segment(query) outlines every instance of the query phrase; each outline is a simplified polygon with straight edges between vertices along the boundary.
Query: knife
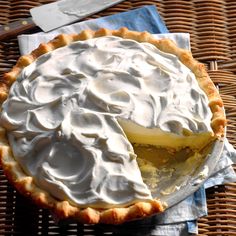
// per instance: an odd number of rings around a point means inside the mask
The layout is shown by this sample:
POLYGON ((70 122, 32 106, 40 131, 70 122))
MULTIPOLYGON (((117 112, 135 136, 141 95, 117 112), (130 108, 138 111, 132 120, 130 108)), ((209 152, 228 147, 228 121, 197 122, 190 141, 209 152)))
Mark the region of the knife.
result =
POLYGON ((125 0, 62 0, 60 1, 54 2, 30 9, 30 13, 32 17, 27 18, 4 25, 0 26, 0 40, 6 39, 17 35, 34 28, 37 26, 45 32, 48 32, 52 30, 78 21, 88 16, 103 10, 121 2, 125 0))

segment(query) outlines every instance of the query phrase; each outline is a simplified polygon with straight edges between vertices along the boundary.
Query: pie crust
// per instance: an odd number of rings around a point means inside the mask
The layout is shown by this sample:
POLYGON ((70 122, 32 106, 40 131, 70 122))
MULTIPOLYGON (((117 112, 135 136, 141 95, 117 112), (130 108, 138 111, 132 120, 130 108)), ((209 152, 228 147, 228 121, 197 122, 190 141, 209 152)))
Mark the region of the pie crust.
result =
MULTIPOLYGON (((7 99, 8 95, 9 89, 16 79, 24 67, 30 64, 41 55, 49 52, 57 48, 70 44, 71 42, 89 39, 91 38, 111 35, 134 40, 141 42, 147 42, 152 44, 162 51, 176 55, 180 60, 184 64, 194 73, 199 84, 202 90, 206 93, 209 100, 209 106, 213 114, 211 124, 216 139, 224 136, 224 129, 226 125, 226 120, 223 108, 223 103, 218 91, 209 77, 203 64, 201 64, 194 59, 189 51, 178 48, 170 39, 163 39, 159 40, 154 38, 147 32, 139 32, 131 31, 126 28, 122 28, 118 30, 99 29, 99 31, 85 30, 78 34, 70 34, 72 35, 61 34, 54 39, 47 43, 42 44, 28 55, 21 56, 11 71, 5 74, 2 81, 0 81, 0 102, 2 103, 7 99)), ((60 201, 54 198, 48 193, 37 186, 34 182, 33 177, 27 176, 14 158, 6 136, 5 129, 0 126, 0 161, 7 177, 11 182, 23 195, 27 196, 34 201, 38 205, 50 209, 56 215, 58 219, 75 219, 82 223, 89 223, 94 224, 98 223, 115 224, 120 224, 124 222, 153 215, 153 214, 164 211, 165 205, 156 199, 149 201, 139 202, 127 207, 120 207, 109 209, 96 209, 88 207, 83 209, 72 205, 67 201, 60 201)))

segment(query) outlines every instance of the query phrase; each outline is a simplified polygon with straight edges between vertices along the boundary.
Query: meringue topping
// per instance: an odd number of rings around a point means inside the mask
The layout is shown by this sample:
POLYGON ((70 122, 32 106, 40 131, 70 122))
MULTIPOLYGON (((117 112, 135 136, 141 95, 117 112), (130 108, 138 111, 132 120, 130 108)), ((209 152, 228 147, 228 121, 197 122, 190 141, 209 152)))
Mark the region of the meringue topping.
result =
POLYGON ((187 147, 194 149, 202 146, 213 134, 210 124, 212 114, 208 106, 207 96, 199 86, 194 74, 173 55, 165 53, 148 43, 139 43, 133 40, 110 36, 106 36, 76 42, 43 55, 34 62, 22 70, 21 74, 11 88, 8 99, 4 102, 1 117, 1 125, 7 129, 9 140, 14 156, 26 173, 33 177, 39 187, 47 191, 56 198, 69 201, 73 204, 83 207, 87 206, 108 208, 114 206, 126 206, 140 200, 152 200, 152 194, 142 179, 133 148, 131 143, 145 144, 177 149, 187 147))

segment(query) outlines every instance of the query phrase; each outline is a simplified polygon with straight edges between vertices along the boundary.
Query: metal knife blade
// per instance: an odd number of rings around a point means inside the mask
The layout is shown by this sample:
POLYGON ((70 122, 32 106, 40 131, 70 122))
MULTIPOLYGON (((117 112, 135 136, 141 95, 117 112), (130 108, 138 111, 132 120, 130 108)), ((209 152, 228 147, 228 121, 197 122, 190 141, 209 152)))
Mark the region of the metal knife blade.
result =
POLYGON ((57 28, 77 21, 97 12, 105 9, 120 2, 125 0, 63 0, 60 1, 34 8, 30 10, 33 20, 43 31, 47 32, 57 28))
POLYGON ((121 2, 125 0, 63 0, 55 2, 30 9, 30 13, 32 18, 23 19, 19 21, 13 22, 7 25, 0 26, 0 40, 15 36, 18 34, 23 33, 24 31, 32 29, 37 26, 41 28, 45 32, 47 32, 65 25, 76 22, 88 16, 103 10, 121 2))

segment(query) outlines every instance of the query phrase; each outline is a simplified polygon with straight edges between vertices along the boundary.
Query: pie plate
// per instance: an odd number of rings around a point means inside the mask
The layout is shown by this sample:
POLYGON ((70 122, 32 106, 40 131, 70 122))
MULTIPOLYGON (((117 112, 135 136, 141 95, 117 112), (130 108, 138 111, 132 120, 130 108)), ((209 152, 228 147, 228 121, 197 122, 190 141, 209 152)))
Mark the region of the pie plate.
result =
MULTIPOLYGON (((204 148, 200 153, 196 154, 186 151, 181 151, 174 156, 166 151, 160 151, 156 150, 156 154, 152 154, 157 157, 155 162, 159 162, 162 158, 162 163, 157 166, 152 166, 147 170, 142 171, 142 167, 140 167, 143 177, 144 181, 149 187, 151 191, 154 198, 158 198, 167 205, 167 209, 171 207, 183 200, 192 194, 199 189, 210 176, 211 176, 223 150, 224 143, 224 139, 222 138, 215 141, 204 148)), ((152 157, 151 159, 149 163, 153 162, 152 157)))

